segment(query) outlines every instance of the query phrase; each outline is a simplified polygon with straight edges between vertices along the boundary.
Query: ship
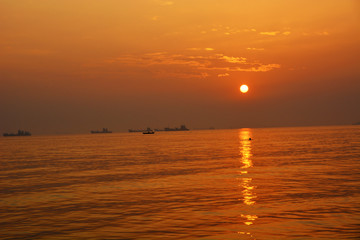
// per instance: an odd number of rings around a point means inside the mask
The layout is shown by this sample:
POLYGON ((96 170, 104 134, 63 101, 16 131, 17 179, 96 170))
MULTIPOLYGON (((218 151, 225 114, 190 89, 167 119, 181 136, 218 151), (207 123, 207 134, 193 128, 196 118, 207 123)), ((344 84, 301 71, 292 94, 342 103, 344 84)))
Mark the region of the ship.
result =
POLYGON ((147 128, 147 130, 143 131, 143 134, 154 134, 155 133, 151 128, 147 128))
POLYGON ((94 130, 96 131, 91 131, 91 134, 108 133, 112 133, 112 131, 109 131, 108 128, 103 128, 102 131, 94 130))
MULTIPOLYGON (((156 127, 155 132, 162 131, 189 131, 189 130, 185 125, 181 125, 180 128, 174 127, 176 128, 172 128, 166 127, 162 129, 157 129, 156 127)), ((148 129, 128 129, 128 132, 145 132, 149 130, 151 128, 146 128, 148 129)))
POLYGON ((169 127, 165 128, 164 127, 164 131, 189 131, 188 127, 187 129, 185 125, 181 125, 180 128, 167 128, 169 127))
POLYGON ((142 132, 146 131, 146 129, 128 129, 128 132, 142 132))
POLYGON ((18 132, 16 133, 4 133, 3 135, 4 137, 15 136, 31 136, 31 133, 27 131, 22 130, 18 130, 18 132))

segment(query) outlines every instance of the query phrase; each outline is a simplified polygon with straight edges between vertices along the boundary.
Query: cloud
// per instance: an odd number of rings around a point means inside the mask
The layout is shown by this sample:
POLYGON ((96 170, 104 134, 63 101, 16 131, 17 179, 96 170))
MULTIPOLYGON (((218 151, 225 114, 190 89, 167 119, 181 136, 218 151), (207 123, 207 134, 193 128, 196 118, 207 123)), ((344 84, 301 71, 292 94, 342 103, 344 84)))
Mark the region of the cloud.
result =
POLYGON ((274 31, 270 32, 260 32, 259 34, 263 35, 274 36, 275 36, 281 32, 279 31, 274 31))
POLYGON ((217 55, 221 57, 220 58, 225 60, 226 62, 233 63, 246 63, 246 58, 240 57, 232 57, 221 55, 223 54, 219 54, 217 55))
POLYGON ((280 64, 260 64, 257 66, 255 66, 248 70, 248 71, 257 72, 265 72, 270 71, 274 69, 280 68, 281 67, 280 64))
MULTIPOLYGON (((132 70, 138 72, 149 71, 153 76, 187 78, 202 78, 210 76, 227 77, 232 72, 265 72, 282 67, 278 64, 274 63, 265 64, 258 61, 249 61, 247 58, 238 56, 229 56, 217 53, 212 53, 212 51, 205 51, 204 54, 195 55, 173 54, 166 52, 160 52, 148 53, 140 56, 132 55, 125 55, 112 59, 108 59, 103 63, 115 65, 114 64, 123 69, 132 70)), ((192 47, 191 50, 195 50, 192 47)))
POLYGON ((245 29, 242 31, 247 32, 256 32, 257 30, 253 28, 249 29, 245 29))
POLYGON ((287 36, 291 34, 291 32, 290 31, 286 31, 282 33, 283 35, 287 36))
POLYGON ((231 35, 247 33, 253 33, 257 31, 256 29, 252 28, 247 28, 245 29, 239 28, 235 26, 227 26, 215 24, 216 25, 209 26, 203 29, 201 29, 200 33, 203 34, 214 34, 227 35, 227 36, 231 35))
POLYGON ((291 31, 287 31, 289 30, 285 31, 282 31, 284 32, 278 31, 267 31, 261 32, 258 34, 263 35, 272 36, 276 36, 280 34, 284 35, 285 36, 289 36, 291 33, 291 31))
POLYGON ((266 49, 262 48, 257 48, 250 47, 246 48, 246 50, 257 51, 262 51, 266 49))
POLYGON ((209 47, 205 48, 187 48, 187 50, 192 51, 213 51, 216 49, 209 47))
POLYGON ((302 32, 302 35, 305 36, 328 36, 331 34, 327 31, 322 31, 320 32, 302 32))
POLYGON ((219 74, 216 76, 221 77, 226 77, 230 75, 229 73, 222 73, 224 74, 219 74))

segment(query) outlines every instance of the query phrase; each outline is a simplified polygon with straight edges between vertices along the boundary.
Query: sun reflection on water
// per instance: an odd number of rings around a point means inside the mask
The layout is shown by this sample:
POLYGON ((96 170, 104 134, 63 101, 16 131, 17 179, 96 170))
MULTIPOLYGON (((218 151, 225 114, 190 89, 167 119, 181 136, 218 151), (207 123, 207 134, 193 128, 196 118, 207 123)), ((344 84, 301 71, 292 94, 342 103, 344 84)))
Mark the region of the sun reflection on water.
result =
MULTIPOLYGON (((254 192, 255 186, 252 185, 252 178, 247 176, 248 174, 248 170, 254 166, 251 159, 252 155, 251 150, 251 138, 249 129, 240 129, 239 132, 239 150, 240 162, 242 165, 239 172, 241 176, 239 179, 240 182, 239 187, 241 187, 241 192, 242 198, 239 199, 247 206, 251 206, 255 204, 256 195, 254 192)), ((241 218, 243 223, 248 226, 254 224, 254 222, 259 216, 246 214, 241 214, 241 218)))

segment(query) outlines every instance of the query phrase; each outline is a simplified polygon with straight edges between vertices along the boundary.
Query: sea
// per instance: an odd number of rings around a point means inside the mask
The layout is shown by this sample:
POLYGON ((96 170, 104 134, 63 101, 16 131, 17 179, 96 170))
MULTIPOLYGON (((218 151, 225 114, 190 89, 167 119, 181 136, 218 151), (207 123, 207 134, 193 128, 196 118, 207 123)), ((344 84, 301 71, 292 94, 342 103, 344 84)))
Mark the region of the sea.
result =
POLYGON ((223 130, 199 130, 172 132, 158 132, 154 134, 126 133, 14 137, 0 137, 0 239, 209 239, 360 239, 360 126, 323 126, 318 127, 270 128, 247 128, 223 130))

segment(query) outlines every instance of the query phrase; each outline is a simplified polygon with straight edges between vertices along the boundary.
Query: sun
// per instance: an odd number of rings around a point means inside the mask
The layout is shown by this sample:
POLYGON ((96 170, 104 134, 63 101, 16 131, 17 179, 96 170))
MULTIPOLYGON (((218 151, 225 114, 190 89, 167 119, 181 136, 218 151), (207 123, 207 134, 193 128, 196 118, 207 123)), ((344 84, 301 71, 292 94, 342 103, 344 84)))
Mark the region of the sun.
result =
POLYGON ((241 85, 240 90, 242 93, 247 93, 249 89, 247 85, 243 84, 245 85, 241 85))

